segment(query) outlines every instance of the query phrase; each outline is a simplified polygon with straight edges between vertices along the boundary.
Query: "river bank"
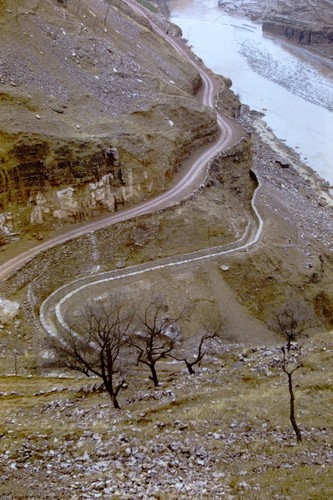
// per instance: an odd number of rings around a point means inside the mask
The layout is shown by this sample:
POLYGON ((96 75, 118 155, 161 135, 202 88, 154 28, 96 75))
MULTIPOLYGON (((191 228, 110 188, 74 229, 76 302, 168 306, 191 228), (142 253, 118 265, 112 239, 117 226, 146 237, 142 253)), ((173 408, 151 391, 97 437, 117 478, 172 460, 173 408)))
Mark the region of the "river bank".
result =
POLYGON ((328 206, 333 207, 333 186, 327 181, 323 179, 310 167, 301 160, 300 156, 297 152, 286 145, 284 141, 279 140, 267 124, 262 114, 252 110, 243 105, 244 112, 242 115, 242 120, 245 125, 251 129, 252 134, 256 134, 260 139, 271 151, 270 155, 273 153, 276 157, 276 164, 284 168, 292 167, 302 179, 301 185, 305 182, 314 192, 317 199, 328 206))
MULTIPOLYGON (((290 189, 293 197, 297 193, 302 209, 294 212, 303 214, 309 212, 304 221, 316 230, 312 231, 316 239, 323 241, 325 246, 331 250, 333 242, 332 236, 333 230, 331 221, 332 217, 333 200, 330 182, 318 174, 309 163, 303 161, 300 150, 291 148, 286 140, 278 138, 270 126, 267 117, 267 109, 257 108, 252 108, 242 102, 240 121, 246 130, 251 134, 255 148, 254 169, 259 167, 259 176, 261 171, 266 183, 273 185, 267 189, 272 190, 273 186, 283 186, 286 196, 290 189), (314 205, 318 205, 318 209, 312 214, 314 205), (305 204, 301 199, 305 195, 305 204), (309 207, 304 208, 308 201, 309 207), (259 149, 262 152, 258 155, 259 149)), ((216 66, 213 62, 216 58, 216 47, 210 46, 209 50, 205 51, 205 42, 200 41, 204 48, 197 44, 196 25, 196 20, 198 6, 194 1, 190 4, 177 0, 167 2, 172 22, 182 21, 180 26, 183 30, 183 36, 188 39, 188 44, 193 45, 192 50, 200 56, 205 55, 214 70, 216 66), (185 25, 188 30, 186 34, 184 30, 185 25)), ((211 11, 211 1, 199 5, 203 16, 197 21, 203 25, 206 21, 211 28, 210 19, 220 12, 223 22, 224 29, 228 28, 225 23, 231 22, 229 18, 224 18, 222 9, 215 8, 211 11)), ((231 17, 238 31, 253 30, 253 25, 246 24, 238 17, 231 17)), ((303 59, 309 57, 309 51, 298 48, 298 54, 302 54, 303 59)), ((284 107, 284 114, 291 119, 291 114, 288 109, 284 107)), ((227 54, 228 46, 222 56, 229 60, 231 56, 227 54)), ((260 87, 254 90, 259 94, 265 90, 260 87)), ((274 101, 277 96, 273 93, 269 100, 274 101)), ((325 66, 325 59, 321 58, 320 65, 325 66)), ((242 74, 243 68, 238 66, 238 72, 242 74)), ((230 74, 223 73, 224 77, 229 78, 230 74)), ((286 198, 286 207, 291 203, 286 198)), ((235 90, 233 82, 230 90, 235 90)), ((298 109, 293 111, 292 115, 297 113, 298 109)), ((287 46, 287 42, 283 42, 283 46, 287 46)), ((324 138, 325 132, 321 126, 324 138)), ((223 39, 219 41, 221 46, 223 39)), ((253 83, 249 81, 249 87, 253 83)), ((238 64, 242 63, 239 59, 238 64)))
MULTIPOLYGON (((267 110, 260 108, 256 111, 242 104, 239 121, 251 136, 253 147, 252 167, 262 186, 261 194, 257 200, 257 207, 264 220, 264 229, 262 237, 257 246, 248 252, 230 257, 222 262, 230 268, 224 275, 224 280, 231 286, 241 303, 247 306, 252 314, 262 320, 267 318, 275 304, 284 302, 290 294, 301 296, 306 300, 327 327, 333 326, 333 289, 332 285, 333 271, 333 206, 329 182, 317 174, 301 157, 299 151, 288 146, 287 141, 278 139, 267 122, 267 110)), ((196 51, 196 41, 194 30, 189 30, 191 49, 201 57, 202 53, 196 51)), ((285 105, 281 110, 287 120, 298 113, 285 105)), ((209 45, 209 53, 214 52, 216 46, 209 45)), ((203 6, 202 18, 205 17, 206 2, 203 6)), ((171 12, 173 22, 177 22, 177 17, 171 12)), ((259 94, 263 87, 256 87, 255 91, 259 94)), ((270 100, 275 101, 275 95, 271 94, 270 100)), ((243 31, 246 27, 245 23, 240 26, 243 31)), ((242 75, 242 67, 237 69, 242 75)), ((320 129, 324 136, 323 126, 320 129)), ((223 72, 225 77, 231 76, 223 72)), ((183 35, 188 39, 188 33, 183 35)))
POLYGON ((193 50, 215 73, 224 75, 232 80, 232 89, 239 97, 242 103, 261 113, 267 125, 281 141, 285 141, 286 145, 298 152, 303 162, 317 172, 319 176, 333 184, 333 145, 331 139, 331 133, 333 129, 333 115, 331 110, 333 95, 333 81, 332 74, 326 66, 323 58, 313 56, 309 51, 277 38, 263 36, 260 25, 236 14, 229 14, 219 8, 214 0, 196 1, 170 0, 171 21, 179 25, 193 50))

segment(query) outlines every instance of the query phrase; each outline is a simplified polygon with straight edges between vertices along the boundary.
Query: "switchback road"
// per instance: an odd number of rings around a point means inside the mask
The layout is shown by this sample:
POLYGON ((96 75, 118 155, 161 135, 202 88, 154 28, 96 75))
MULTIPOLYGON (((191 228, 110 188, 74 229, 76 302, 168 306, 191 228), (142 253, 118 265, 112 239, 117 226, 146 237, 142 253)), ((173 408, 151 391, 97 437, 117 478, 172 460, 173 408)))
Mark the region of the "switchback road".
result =
MULTIPOLYGON (((40 308, 40 320, 43 327, 49 336, 56 336, 59 332, 68 330, 66 319, 67 311, 71 309, 71 304, 82 293, 97 296, 102 287, 125 277, 132 277, 155 271, 222 256, 246 249, 258 241, 262 231, 263 221, 255 205, 256 198, 260 185, 258 185, 251 203, 252 215, 242 236, 237 240, 230 244, 159 260, 140 265, 82 278, 66 284, 53 292, 42 304, 40 308)), ((114 215, 98 223, 93 223, 84 228, 84 232, 90 231, 121 220, 125 220, 140 214, 152 212, 176 203, 190 193, 203 182, 206 174, 208 162, 220 151, 231 145, 235 139, 232 122, 218 112, 217 117, 220 134, 216 142, 205 149, 198 157, 193 159, 190 167, 175 186, 157 197, 139 206, 114 215)), ((192 62, 200 73, 203 84, 202 103, 215 109, 216 80, 188 50, 180 41, 166 34, 157 26, 153 24, 155 31, 162 36, 181 54, 192 62)), ((131 6, 135 12, 141 15, 145 15, 141 7, 129 1, 126 3, 131 6)), ((69 236, 76 237, 73 230, 69 236)), ((80 228, 78 235, 84 234, 80 228)))

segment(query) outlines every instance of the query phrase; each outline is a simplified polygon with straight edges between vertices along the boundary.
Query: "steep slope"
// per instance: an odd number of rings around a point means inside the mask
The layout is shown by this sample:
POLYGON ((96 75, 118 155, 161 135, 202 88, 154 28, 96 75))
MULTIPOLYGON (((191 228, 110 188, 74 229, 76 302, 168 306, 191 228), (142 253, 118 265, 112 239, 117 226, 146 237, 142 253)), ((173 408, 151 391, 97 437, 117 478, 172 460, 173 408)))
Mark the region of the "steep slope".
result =
MULTIPOLYGON (((1 52, 0 75, 0 231, 3 242, 31 227, 43 228, 78 220, 115 210, 117 206, 138 201, 165 188, 189 150, 213 138, 217 130, 215 114, 199 105, 194 96, 201 84, 198 72, 160 37, 153 32, 147 19, 132 12, 128 5, 120 1, 113 4, 105 0, 38 0, 26 1, 6 0, 0 4, 0 36, 1 52)), ((173 28, 165 21, 164 30, 173 28)))

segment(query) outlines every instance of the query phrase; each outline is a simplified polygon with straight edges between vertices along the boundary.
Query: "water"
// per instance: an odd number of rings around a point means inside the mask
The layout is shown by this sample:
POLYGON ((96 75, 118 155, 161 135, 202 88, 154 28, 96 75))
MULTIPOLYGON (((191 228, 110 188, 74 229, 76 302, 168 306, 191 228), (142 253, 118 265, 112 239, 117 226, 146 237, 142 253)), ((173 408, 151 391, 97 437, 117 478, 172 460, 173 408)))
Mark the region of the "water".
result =
POLYGON ((168 4, 171 12, 171 21, 180 26, 184 37, 188 40, 194 51, 214 72, 231 78, 233 82, 232 90, 239 95, 242 102, 252 109, 263 112, 266 123, 272 129, 276 136, 299 153, 303 161, 319 173, 321 177, 333 184, 333 71, 318 58, 297 48, 263 35, 261 27, 244 18, 224 13, 217 5, 217 0, 170 0, 168 4))

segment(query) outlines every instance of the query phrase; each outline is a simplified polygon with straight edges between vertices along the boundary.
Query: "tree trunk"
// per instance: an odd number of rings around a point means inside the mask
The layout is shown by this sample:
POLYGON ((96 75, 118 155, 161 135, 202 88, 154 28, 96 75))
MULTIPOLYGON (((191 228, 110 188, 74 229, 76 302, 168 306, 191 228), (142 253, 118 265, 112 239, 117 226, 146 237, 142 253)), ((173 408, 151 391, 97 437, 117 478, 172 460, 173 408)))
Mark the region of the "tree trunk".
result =
POLYGON ((115 395, 111 395, 111 399, 114 407, 116 409, 120 409, 120 406, 115 395))
POLYGON ((109 394, 110 398, 115 409, 120 409, 120 406, 117 399, 117 396, 112 386, 108 382, 104 381, 104 385, 106 389, 109 394))
POLYGON ((156 371, 155 366, 154 364, 150 364, 149 367, 151 371, 152 375, 152 379, 155 387, 157 387, 159 383, 156 371))
POLYGON ((294 403, 295 399, 293 390, 292 379, 292 374, 288 372, 288 380, 290 399, 290 420, 293 428, 296 435, 297 443, 301 443, 302 439, 301 432, 297 424, 295 416, 295 408, 294 403))
POLYGON ((185 360, 185 361, 189 374, 193 375, 194 373, 195 375, 195 372, 193 368, 193 365, 189 363, 185 360))
POLYGON ((108 393, 110 394, 110 396, 113 406, 116 410, 120 410, 120 408, 117 398, 118 397, 113 394, 108 393))

